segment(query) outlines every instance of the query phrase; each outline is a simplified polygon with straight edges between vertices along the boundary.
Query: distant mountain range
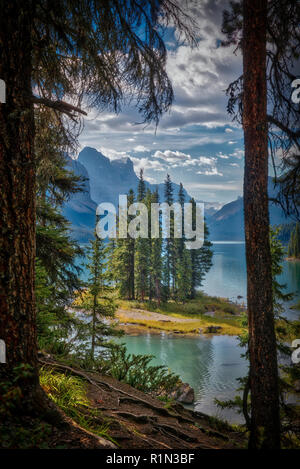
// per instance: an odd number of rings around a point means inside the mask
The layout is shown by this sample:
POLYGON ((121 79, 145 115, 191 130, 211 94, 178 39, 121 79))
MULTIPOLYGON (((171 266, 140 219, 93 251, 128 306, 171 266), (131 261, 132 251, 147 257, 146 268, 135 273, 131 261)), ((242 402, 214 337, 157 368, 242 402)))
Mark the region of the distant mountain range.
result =
MULTIPOLYGON (((112 202, 117 208, 119 194, 126 194, 131 189, 136 191, 139 179, 135 173, 132 161, 129 157, 116 160, 111 160, 95 149, 90 147, 86 147, 80 152, 77 160, 67 157, 66 167, 85 179, 83 186, 84 191, 73 195, 63 208, 63 214, 70 221, 74 238, 83 243, 87 242, 93 235, 95 220, 95 214, 97 205, 102 202, 112 202)), ((223 206, 217 203, 205 203, 205 214, 210 233, 210 239, 214 241, 221 240, 234 240, 239 241, 244 239, 243 206, 243 198, 238 199, 223 206)), ((276 225, 290 222, 286 219, 281 208, 270 202, 270 212, 271 224, 276 225)), ((158 188, 160 200, 164 201, 164 183, 156 184, 145 183, 152 191, 158 188)), ((269 194, 271 198, 277 194, 270 177, 269 186, 269 194)), ((180 186, 173 183, 175 200, 180 186)), ((186 201, 191 197, 185 190, 186 201)))
MULTIPOLYGON (((95 149, 90 147, 85 147, 79 154, 78 159, 74 159, 67 157, 66 165, 67 169, 71 170, 77 175, 87 179, 83 186, 84 192, 80 192, 73 195, 63 208, 63 215, 70 221, 74 238, 81 242, 87 242, 93 234, 95 222, 95 214, 97 205, 102 202, 108 202, 113 203, 117 208, 118 202, 119 194, 127 194, 130 189, 136 191, 139 180, 134 170, 133 164, 130 158, 124 158, 115 160, 111 160, 95 149)), ((164 184, 151 184, 145 181, 147 187, 153 191, 158 188, 160 200, 164 201, 164 184)), ((179 189, 179 185, 173 183, 175 200, 179 189)), ((185 190, 187 201, 190 197, 185 190)))
MULTIPOLYGON (((240 241, 244 240, 244 230, 243 207, 243 198, 239 197, 238 199, 225 205, 219 210, 210 216, 207 216, 207 221, 210 233, 210 239, 216 241, 240 241)), ((269 205, 270 221, 272 226, 290 223, 290 219, 285 217, 283 210, 272 202, 269 205)), ((276 198, 278 188, 274 188, 272 178, 269 178, 268 191, 270 199, 276 198)))

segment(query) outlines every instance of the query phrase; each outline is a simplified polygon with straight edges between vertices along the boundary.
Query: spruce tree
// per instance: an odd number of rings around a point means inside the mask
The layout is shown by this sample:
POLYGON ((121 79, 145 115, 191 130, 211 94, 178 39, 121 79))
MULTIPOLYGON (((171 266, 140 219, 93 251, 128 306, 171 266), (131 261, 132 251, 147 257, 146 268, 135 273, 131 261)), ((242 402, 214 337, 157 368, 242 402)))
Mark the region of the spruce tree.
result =
POLYGON ((300 225, 298 221, 295 226, 295 227, 291 233, 290 239, 288 247, 288 256, 292 258, 300 258, 300 225))
MULTIPOLYGON (((113 281, 114 281, 120 296, 127 299, 131 300, 135 298, 135 242, 137 241, 129 236, 126 238, 118 238, 115 240, 111 240, 109 245, 110 259, 108 266, 113 281)), ((128 206, 135 202, 135 196, 133 190, 131 189, 128 194, 128 206)), ((133 217, 134 216, 128 215, 127 222, 127 226, 133 217)))
MULTIPOLYGON (((213 258, 212 243, 208 240, 209 233, 207 225, 204 220, 204 239, 203 246, 198 249, 190 249, 191 263, 191 279, 190 298, 193 299, 196 297, 197 288, 201 286, 204 279, 205 275, 210 269, 212 265, 212 256, 213 258)), ((192 205, 193 213, 192 217, 193 229, 195 229, 196 215, 196 203, 193 198, 189 201, 192 205)))
MULTIPOLYGON (((176 265, 176 257, 174 237, 174 214, 172 210, 170 213, 170 226, 169 237, 165 238, 164 249, 164 282, 166 287, 167 297, 168 299, 174 293, 175 287, 176 265)), ((171 179, 168 173, 164 183, 164 190, 165 202, 170 206, 174 203, 173 193, 173 188, 171 179)))
POLYGON ((66 129, 69 123, 73 123, 78 113, 85 114, 79 107, 84 96, 86 102, 99 110, 108 109, 119 111, 127 96, 130 100, 134 95, 144 122, 157 121, 170 106, 173 98, 172 86, 166 72, 166 49, 161 34, 169 23, 175 24, 178 31, 193 39, 188 26, 189 18, 181 15, 180 7, 168 0, 146 2, 138 0, 121 3, 117 0, 65 2, 60 1, 1 1, 0 30, 0 77, 6 84, 6 103, 0 106, 0 181, 1 191, 0 208, 2 219, 0 234, 0 295, 2 299, 0 310, 0 336, 6 343, 8 362, 0 371, 1 379, 14 383, 14 367, 25 364, 32 368, 31 376, 19 383, 23 394, 22 408, 36 414, 49 410, 49 403, 39 385, 38 378, 36 331, 36 316, 34 290, 35 242, 35 194, 36 188, 34 148, 34 105, 50 107, 56 111, 57 124, 66 129), (66 122, 61 113, 72 119, 66 122))
POLYGON ((115 316, 116 306, 113 296, 113 291, 107 280, 108 276, 107 271, 107 247, 102 239, 98 237, 95 231, 95 237, 90 242, 87 253, 89 277, 86 283, 87 292, 84 296, 82 307, 85 311, 85 318, 80 337, 82 347, 85 341, 85 344, 89 350, 89 355, 92 361, 96 359, 96 354, 103 354, 103 348, 112 345, 106 338, 120 334, 111 323, 115 316))
MULTIPOLYGON (((151 246, 149 238, 149 227, 148 229, 148 238, 144 238, 140 236, 135 240, 135 287, 136 297, 144 301, 149 293, 149 274, 150 252, 151 246)), ((143 172, 141 169, 138 187, 138 202, 144 203, 149 206, 150 197, 149 196, 149 192, 146 191, 146 187, 145 182, 143 176, 143 172), (147 195, 147 201, 145 200, 147 195)), ((149 226, 149 216, 148 218, 148 228, 149 226)))
MULTIPOLYGON (((162 247, 162 237, 161 216, 159 216, 159 237, 150 239, 151 245, 150 268, 150 275, 152 282, 153 294, 159 306, 160 305, 162 294, 162 281, 163 275, 162 268, 163 270, 162 247)), ((159 203, 159 195, 157 187, 152 196, 152 203, 159 203)))

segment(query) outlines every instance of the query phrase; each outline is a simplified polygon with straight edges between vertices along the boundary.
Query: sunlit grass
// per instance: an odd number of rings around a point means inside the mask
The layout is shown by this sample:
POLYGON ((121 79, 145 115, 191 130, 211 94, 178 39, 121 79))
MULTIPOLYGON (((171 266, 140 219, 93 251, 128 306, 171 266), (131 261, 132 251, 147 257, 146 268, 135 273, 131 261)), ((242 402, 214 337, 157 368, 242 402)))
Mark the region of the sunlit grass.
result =
POLYGON ((128 323, 132 325, 141 326, 144 328, 161 330, 168 332, 176 332, 186 334, 193 334, 201 332, 205 333, 208 326, 219 326, 223 328, 218 331, 219 334, 228 335, 238 335, 241 331, 241 327, 237 324, 230 324, 230 320, 225 321, 220 319, 212 318, 204 318, 200 320, 196 320, 192 322, 175 322, 171 320, 165 321, 161 321, 142 319, 133 319, 129 316, 127 316, 123 313, 117 315, 122 323, 128 323))
POLYGON ((115 442, 109 435, 109 423, 107 420, 100 424, 101 416, 97 410, 92 407, 87 395, 87 385, 83 380, 78 377, 57 372, 48 368, 42 368, 40 371, 40 383, 42 387, 51 399, 63 410, 66 415, 70 417, 83 428, 96 434, 97 435, 115 442))

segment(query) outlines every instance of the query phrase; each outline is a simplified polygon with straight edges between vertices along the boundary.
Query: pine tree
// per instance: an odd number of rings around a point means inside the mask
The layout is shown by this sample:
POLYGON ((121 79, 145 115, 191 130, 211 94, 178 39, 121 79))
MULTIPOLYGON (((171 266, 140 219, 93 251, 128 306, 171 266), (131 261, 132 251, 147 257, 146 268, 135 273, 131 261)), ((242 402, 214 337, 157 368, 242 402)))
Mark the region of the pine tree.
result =
MULTIPOLYGON (((161 289, 162 285, 162 270, 163 266, 162 261, 162 236, 161 219, 160 215, 159 222, 159 238, 153 238, 150 240, 151 244, 150 270, 150 274, 152 281, 153 294, 155 298, 159 305, 160 305, 162 293, 161 289)), ((159 203, 159 197, 158 190, 157 187, 152 196, 152 203, 159 203)))
POLYGON ((108 250, 103 241, 95 232, 95 236, 87 249, 87 255, 88 261, 87 268, 89 272, 89 277, 86 284, 87 290, 82 307, 85 311, 85 319, 80 338, 82 347, 84 340, 90 343, 90 350, 89 354, 92 361, 94 361, 96 356, 96 352, 103 353, 103 347, 108 347, 112 344, 106 338, 120 334, 109 322, 115 317, 116 305, 112 295, 112 289, 107 282, 107 254, 108 250))
MULTIPOLYGON (((175 288, 176 264, 176 255, 174 237, 174 214, 172 210, 170 213, 170 228, 169 237, 167 237, 165 241, 164 252, 164 281, 166 288, 167 298, 170 298, 171 294, 174 294, 175 288)), ((173 188, 171 179, 168 173, 164 183, 164 190, 165 202, 170 206, 174 203, 173 193, 173 188)))
MULTIPOLYGON (((144 238, 140 236, 136 239, 135 244, 135 285, 136 297, 144 301, 149 293, 149 266, 150 260, 151 246, 149 238, 149 216, 148 219, 148 238, 144 238)), ((144 203, 149 206, 150 197, 149 196, 149 192, 146 191, 146 187, 145 182, 143 176, 143 172, 141 169, 138 187, 138 202, 144 203), (146 195, 147 199, 148 203, 146 201, 146 195)))
POLYGON ((66 130, 69 122, 73 123, 78 113, 85 114, 79 107, 84 95, 89 105, 102 109, 119 110, 129 89, 129 96, 136 95, 139 110, 145 122, 153 121, 157 123, 162 113, 170 107, 173 97, 172 87, 165 70, 166 60, 166 50, 161 34, 166 25, 171 22, 190 39, 194 39, 187 25, 188 18, 182 19, 179 8, 170 0, 144 2, 138 0, 122 3, 122 9, 118 0, 108 2, 96 1, 65 2, 60 0, 42 2, 14 0, 9 2, 1 1, 0 30, 0 76, 6 84, 6 104, 0 106, 0 181, 1 191, 0 208, 2 219, 0 235, 0 295, 3 300, 0 307, 0 336, 6 343, 8 362, 0 371, 1 378, 13 383, 14 378, 14 367, 25 364, 32 368, 31 376, 20 384, 23 394, 22 407, 32 413, 36 409, 38 414, 49 409, 50 405, 39 385, 38 378, 34 285, 35 249, 35 211, 34 104, 55 109, 58 123, 66 130), (61 113, 70 118, 67 122, 61 117, 61 113))
MULTIPOLYGON (((109 245, 110 259, 108 264, 112 279, 115 283, 121 297, 131 300, 135 298, 135 277, 134 279, 135 271, 134 265, 135 263, 135 240, 129 236, 126 238, 118 238, 115 240, 111 240, 109 245)), ((131 189, 128 194, 128 206, 135 202, 135 196, 133 190, 131 189)), ((127 222, 127 226, 133 217, 134 216, 128 215, 127 222)))
MULTIPOLYGON (((203 246, 198 249, 190 249, 191 263, 191 279, 190 298, 193 299, 196 297, 196 293, 197 289, 201 286, 204 279, 205 275, 210 269, 212 265, 212 256, 213 258, 212 243, 208 239, 209 233, 207 225, 204 220, 204 239, 203 246)), ((193 208, 193 213, 192 217, 193 229, 195 229, 196 215, 196 203, 193 197, 190 201, 193 208)))
POLYGON ((146 186, 143 173, 144 173, 144 171, 141 167, 139 175, 139 179, 137 195, 137 200, 138 202, 142 202, 144 199, 146 195, 146 186))
POLYGON ((266 47, 267 23, 267 0, 243 0, 243 69, 244 73, 243 86, 243 122, 245 147, 244 206, 247 271, 247 297, 249 324, 250 385, 251 389, 251 430, 249 442, 249 448, 280 448, 280 428, 277 354, 274 322, 272 282, 272 266, 269 236, 268 185, 268 137, 267 114, 266 47))
POLYGON ((185 248, 184 249, 181 256, 181 258, 176 265, 176 299, 184 303, 191 295, 191 288, 192 268, 191 255, 190 251, 185 248))
POLYGON ((291 233, 290 240, 288 246, 288 256, 292 258, 300 258, 300 226, 299 222, 297 222, 294 229, 291 233))

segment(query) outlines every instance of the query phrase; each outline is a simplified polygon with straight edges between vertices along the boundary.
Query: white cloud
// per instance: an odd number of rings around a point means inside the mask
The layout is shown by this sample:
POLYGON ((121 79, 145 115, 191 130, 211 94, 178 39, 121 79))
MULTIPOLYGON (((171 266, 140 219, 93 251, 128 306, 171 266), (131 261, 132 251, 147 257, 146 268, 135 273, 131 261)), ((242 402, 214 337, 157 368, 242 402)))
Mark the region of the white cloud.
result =
POLYGON ((223 173, 219 172, 217 168, 215 167, 209 170, 201 171, 197 171, 197 174, 209 176, 223 176, 223 173))
POLYGON ((235 149, 233 153, 230 154, 230 156, 235 157, 239 159, 242 159, 244 156, 244 150, 240 149, 235 149))
POLYGON ((167 171, 167 166, 159 161, 157 160, 152 160, 148 158, 139 158, 133 157, 131 156, 130 158, 132 161, 134 165, 134 169, 137 174, 139 173, 140 169, 144 169, 145 171, 150 170, 157 172, 163 172, 167 171))
POLYGON ((227 159, 230 157, 228 155, 224 154, 221 152, 219 152, 217 156, 222 159, 227 159))
POLYGON ((146 147, 143 145, 137 145, 134 149, 133 148, 134 152, 149 152, 150 150, 146 147))
POLYGON ((173 162, 177 162, 176 161, 189 159, 192 157, 188 154, 186 154, 182 152, 178 151, 164 150, 166 151, 156 151, 153 156, 154 158, 158 158, 173 162))

